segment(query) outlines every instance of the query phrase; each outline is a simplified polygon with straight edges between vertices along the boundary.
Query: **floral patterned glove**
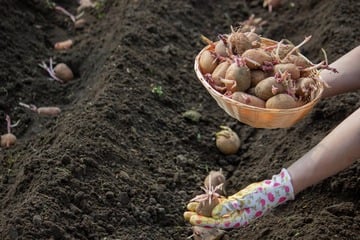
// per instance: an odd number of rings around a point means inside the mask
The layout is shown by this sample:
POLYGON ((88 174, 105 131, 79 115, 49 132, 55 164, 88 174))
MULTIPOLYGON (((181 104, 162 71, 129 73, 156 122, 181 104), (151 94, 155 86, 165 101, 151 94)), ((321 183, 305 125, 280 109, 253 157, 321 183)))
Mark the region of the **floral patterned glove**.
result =
POLYGON ((283 169, 278 175, 274 175, 271 180, 265 180, 261 182, 251 184, 244 189, 224 200, 213 209, 212 213, 212 217, 207 217, 201 216, 195 213, 195 210, 198 203, 190 202, 187 207, 189 211, 184 213, 184 218, 193 225, 209 227, 214 227, 224 229, 241 227, 246 225, 253 220, 262 216, 270 210, 287 201, 294 199, 294 193, 290 175, 286 169, 283 169))

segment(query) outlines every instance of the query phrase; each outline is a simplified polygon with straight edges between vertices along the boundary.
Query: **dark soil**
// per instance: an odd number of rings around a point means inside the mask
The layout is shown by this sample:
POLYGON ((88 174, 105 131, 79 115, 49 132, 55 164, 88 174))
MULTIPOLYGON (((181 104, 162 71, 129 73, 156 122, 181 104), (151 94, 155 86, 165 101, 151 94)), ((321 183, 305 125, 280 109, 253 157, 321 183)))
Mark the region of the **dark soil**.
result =
MULTIPOLYGON (((49 8, 45 0, 0 0, 0 134, 6 133, 5 113, 10 115, 14 123, 20 119, 20 124, 12 129, 18 140, 15 146, 0 151, 0 239, 186 239, 191 233, 190 225, 182 219, 187 201, 200 192, 200 186, 208 171, 222 168, 229 182, 228 189, 231 194, 253 182, 263 180, 288 166, 315 145, 338 124, 360 106, 359 92, 345 94, 321 101, 305 119, 289 129, 256 129, 245 125, 230 117, 219 107, 196 78, 193 68, 194 58, 205 45, 199 40, 201 34, 215 40, 218 33, 228 33, 231 26, 247 19, 251 13, 268 21, 261 35, 276 40, 286 38, 296 43, 301 42, 306 35, 313 35, 312 40, 303 47, 303 54, 315 62, 322 58, 321 48, 326 49, 330 62, 360 44, 360 1, 324 1, 312 0, 294 1, 294 7, 287 4, 271 13, 262 7, 262 1, 149 0, 145 1, 101 0, 96 8, 85 10, 86 27, 75 30, 69 18, 49 8), (215 147, 214 134, 221 125, 229 126, 238 133, 242 140, 241 150, 235 155, 225 157, 215 147), (50 57, 68 64, 75 72, 75 79, 67 84, 49 81, 46 72, 37 65, 43 61, 48 61, 50 57), (60 106, 63 114, 54 118, 42 118, 19 106, 19 102, 31 103, 39 106, 60 106), (54 51, 53 43, 68 38, 76 40, 72 49, 64 51, 54 51), (202 114, 200 122, 191 122, 181 115, 192 108, 202 114)), ((360 227, 360 165, 358 161, 347 169, 298 195, 295 200, 282 206, 245 228, 228 231, 223 239, 359 239, 360 227)), ((72 0, 55 2, 74 13, 78 5, 72 0)))

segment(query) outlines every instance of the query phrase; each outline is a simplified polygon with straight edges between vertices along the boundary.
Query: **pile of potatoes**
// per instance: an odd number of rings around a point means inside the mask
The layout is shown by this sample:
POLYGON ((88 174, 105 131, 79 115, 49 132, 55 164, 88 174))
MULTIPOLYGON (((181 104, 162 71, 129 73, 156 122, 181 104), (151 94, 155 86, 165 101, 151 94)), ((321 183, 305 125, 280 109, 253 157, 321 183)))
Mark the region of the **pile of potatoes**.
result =
POLYGON ((315 98, 319 88, 320 81, 317 70, 318 66, 312 63, 300 53, 299 48, 312 38, 307 36, 304 41, 297 46, 286 40, 278 42, 261 37, 253 31, 232 30, 230 34, 223 34, 219 35, 219 41, 213 42, 204 37, 202 38, 209 44, 201 53, 198 61, 199 69, 206 80, 212 87, 215 90, 236 101, 256 107, 262 108, 279 109, 287 109, 299 107, 309 102, 315 98))

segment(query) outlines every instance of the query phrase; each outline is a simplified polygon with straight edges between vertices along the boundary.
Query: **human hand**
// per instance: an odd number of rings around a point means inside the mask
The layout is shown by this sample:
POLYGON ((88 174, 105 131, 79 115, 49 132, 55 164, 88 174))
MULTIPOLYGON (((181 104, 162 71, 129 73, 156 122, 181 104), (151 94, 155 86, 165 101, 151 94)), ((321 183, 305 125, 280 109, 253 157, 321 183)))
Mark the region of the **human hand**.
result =
POLYGON ((212 210, 212 217, 206 217, 198 215, 195 211, 196 208, 199 203, 195 202, 190 202, 187 206, 188 211, 184 213, 184 218, 193 225, 208 227, 214 227, 224 229, 241 227, 246 225, 253 220, 262 216, 269 211, 279 205, 289 200, 294 200, 294 193, 290 175, 286 169, 283 169, 278 175, 274 175, 271 180, 265 180, 261 182, 251 184, 237 193, 225 199, 222 199, 218 205, 212 210))

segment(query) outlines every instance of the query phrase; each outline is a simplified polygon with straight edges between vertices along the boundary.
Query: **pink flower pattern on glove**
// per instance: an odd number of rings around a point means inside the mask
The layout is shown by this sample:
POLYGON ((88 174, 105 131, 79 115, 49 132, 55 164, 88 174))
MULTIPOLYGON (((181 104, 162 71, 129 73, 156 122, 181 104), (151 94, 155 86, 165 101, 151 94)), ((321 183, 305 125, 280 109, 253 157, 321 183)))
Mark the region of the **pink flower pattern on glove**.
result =
POLYGON ((275 198, 273 194, 271 192, 267 194, 267 197, 270 202, 274 202, 275 198))

